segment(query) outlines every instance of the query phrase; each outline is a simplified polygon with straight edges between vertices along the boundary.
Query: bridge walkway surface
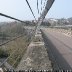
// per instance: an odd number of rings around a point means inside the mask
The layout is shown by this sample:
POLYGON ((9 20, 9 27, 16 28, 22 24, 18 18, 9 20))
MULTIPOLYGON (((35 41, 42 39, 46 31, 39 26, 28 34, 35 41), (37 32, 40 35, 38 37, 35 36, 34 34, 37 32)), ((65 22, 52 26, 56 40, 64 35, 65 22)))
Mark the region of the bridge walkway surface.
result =
POLYGON ((72 69, 72 37, 70 37, 61 33, 54 31, 50 30, 46 28, 47 29, 42 29, 42 32, 45 43, 46 47, 48 47, 48 50, 50 58, 51 58, 51 53, 53 55, 52 60, 53 61, 56 63, 59 69, 70 70, 72 69))
POLYGON ((28 47, 28 48, 25 55, 23 57, 21 61, 16 69, 16 71, 23 70, 52 70, 51 61, 49 59, 48 54, 45 47, 44 42, 42 37, 41 32, 39 34, 35 35, 35 37, 28 47))

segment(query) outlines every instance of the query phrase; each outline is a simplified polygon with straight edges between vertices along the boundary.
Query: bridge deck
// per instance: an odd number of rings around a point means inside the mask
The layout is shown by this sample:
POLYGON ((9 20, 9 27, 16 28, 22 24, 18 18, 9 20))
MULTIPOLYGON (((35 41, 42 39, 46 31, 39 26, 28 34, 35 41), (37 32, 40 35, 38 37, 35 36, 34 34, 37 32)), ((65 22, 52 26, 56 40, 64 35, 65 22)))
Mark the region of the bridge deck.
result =
POLYGON ((26 53, 23 57, 20 63, 18 66, 16 70, 49 70, 52 69, 52 66, 51 66, 51 61, 49 60, 48 54, 47 54, 46 48, 45 49, 44 43, 42 38, 40 34, 35 36, 35 39, 36 39, 37 36, 37 40, 34 40, 33 42, 31 42, 31 44, 29 46, 26 53), (38 38, 40 38, 40 40, 38 38), (38 41, 37 41, 38 40, 38 41), (34 42, 35 41, 35 42, 34 42))

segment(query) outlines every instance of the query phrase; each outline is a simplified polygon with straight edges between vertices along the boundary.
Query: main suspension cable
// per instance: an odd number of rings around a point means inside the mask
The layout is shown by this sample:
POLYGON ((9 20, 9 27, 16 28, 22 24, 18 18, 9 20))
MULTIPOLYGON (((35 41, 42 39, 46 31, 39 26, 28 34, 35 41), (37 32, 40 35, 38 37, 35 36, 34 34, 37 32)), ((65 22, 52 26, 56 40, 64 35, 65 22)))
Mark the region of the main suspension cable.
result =
POLYGON ((38 0, 37 1, 37 7, 38 13, 39 15, 39 10, 38 5, 39 7, 38 0))
POLYGON ((53 4, 55 0, 47 0, 47 2, 45 8, 42 13, 38 21, 38 23, 36 29, 36 35, 39 29, 40 31, 40 26, 46 15, 50 9, 53 4))
POLYGON ((42 2, 44 1, 41 0, 41 12, 42 10, 42 2))
POLYGON ((31 11, 33 16, 35 19, 36 21, 36 18, 32 10, 28 1, 29 0, 26 0, 27 3, 31 11))
POLYGON ((15 20, 20 22, 25 23, 24 21, 18 19, 7 15, 2 13, 0 13, 0 16, 2 16, 15 20))
POLYGON ((46 0, 44 2, 43 8, 45 8, 46 3, 45 5, 46 1, 46 0))

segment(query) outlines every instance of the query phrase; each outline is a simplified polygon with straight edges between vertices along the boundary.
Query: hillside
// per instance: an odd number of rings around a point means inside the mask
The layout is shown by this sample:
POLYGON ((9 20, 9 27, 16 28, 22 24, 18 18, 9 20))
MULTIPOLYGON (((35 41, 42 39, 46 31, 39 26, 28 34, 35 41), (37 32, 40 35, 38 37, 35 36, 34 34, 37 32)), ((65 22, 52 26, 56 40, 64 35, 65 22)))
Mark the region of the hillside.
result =
POLYGON ((48 21, 51 25, 52 26, 59 26, 68 25, 72 25, 72 17, 70 18, 64 19, 66 18, 57 19, 53 18, 45 19, 45 21, 48 21))

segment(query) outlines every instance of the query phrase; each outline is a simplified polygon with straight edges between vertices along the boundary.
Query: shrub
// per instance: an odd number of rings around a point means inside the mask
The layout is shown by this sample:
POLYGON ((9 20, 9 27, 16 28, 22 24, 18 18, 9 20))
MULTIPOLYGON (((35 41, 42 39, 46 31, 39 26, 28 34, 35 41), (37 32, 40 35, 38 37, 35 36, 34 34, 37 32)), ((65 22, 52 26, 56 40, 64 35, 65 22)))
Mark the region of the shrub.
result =
POLYGON ((3 58, 8 57, 9 54, 5 51, 2 49, 0 49, 0 58, 3 58))

